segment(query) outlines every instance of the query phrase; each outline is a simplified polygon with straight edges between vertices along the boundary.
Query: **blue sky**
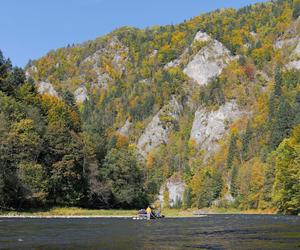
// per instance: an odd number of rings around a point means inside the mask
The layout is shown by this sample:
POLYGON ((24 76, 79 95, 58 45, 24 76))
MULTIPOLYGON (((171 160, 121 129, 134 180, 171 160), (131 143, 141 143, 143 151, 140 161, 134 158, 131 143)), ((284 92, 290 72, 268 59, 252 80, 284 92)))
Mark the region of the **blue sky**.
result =
POLYGON ((261 1, 263 0, 212 0, 208 1, 200 0, 1 0, 1 18, 2 22, 0 40, 0 48, 6 57, 10 57, 14 65, 23 66, 27 63, 29 59, 36 59, 44 55, 50 50, 65 46, 69 44, 83 42, 107 33, 119 27, 127 25, 133 26, 141 28, 154 25, 176 24, 192 17, 218 8, 231 7, 237 8, 261 1))

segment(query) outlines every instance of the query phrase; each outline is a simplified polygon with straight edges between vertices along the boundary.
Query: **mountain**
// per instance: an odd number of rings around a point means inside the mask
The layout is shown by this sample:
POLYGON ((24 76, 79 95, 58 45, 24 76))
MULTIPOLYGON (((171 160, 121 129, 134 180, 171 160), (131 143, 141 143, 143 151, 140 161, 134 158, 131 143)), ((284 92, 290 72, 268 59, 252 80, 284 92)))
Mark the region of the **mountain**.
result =
POLYGON ((1 56, 1 65, 0 123, 1 152, 0 205, 5 208, 17 208, 59 205, 72 205, 92 207, 139 207, 158 200, 163 206, 204 208, 210 206, 233 207, 244 209, 274 209, 282 213, 296 214, 300 212, 300 165, 299 161, 300 117, 300 35, 299 1, 287 1, 281 0, 251 5, 238 10, 224 9, 201 15, 178 25, 160 26, 143 29, 123 27, 93 41, 58 49, 37 60, 30 61, 25 69, 26 80, 19 68, 13 68, 8 60, 1 56), (18 71, 22 79, 18 81, 18 71))

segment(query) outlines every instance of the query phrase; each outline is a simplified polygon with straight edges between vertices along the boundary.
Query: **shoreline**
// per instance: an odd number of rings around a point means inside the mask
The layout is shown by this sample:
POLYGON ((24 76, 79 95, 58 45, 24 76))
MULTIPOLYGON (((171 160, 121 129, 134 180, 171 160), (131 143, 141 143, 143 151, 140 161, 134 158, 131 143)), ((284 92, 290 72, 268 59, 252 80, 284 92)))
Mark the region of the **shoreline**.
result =
MULTIPOLYGON (((137 215, 137 210, 113 210, 115 209, 107 210, 96 210, 86 209, 75 207, 56 207, 48 210, 18 211, 6 211, 0 210, 0 218, 54 218, 95 218, 95 219, 100 218, 132 218, 137 215)), ((189 209, 185 210, 179 209, 163 209, 161 213, 167 217, 165 218, 193 218, 202 217, 210 215, 271 215, 275 215, 277 214, 275 210, 245 210, 243 211, 235 209, 206 208, 208 209, 189 209)))
MULTIPOLYGON (((0 220, 3 219, 17 219, 15 218, 22 219, 132 219, 135 217, 133 216, 38 216, 14 215, 10 215, 4 216, 6 215, 0 215, 0 220)), ((200 218, 209 216, 207 215, 196 215, 194 216, 169 216, 164 218, 167 219, 173 219, 192 218, 200 218)))

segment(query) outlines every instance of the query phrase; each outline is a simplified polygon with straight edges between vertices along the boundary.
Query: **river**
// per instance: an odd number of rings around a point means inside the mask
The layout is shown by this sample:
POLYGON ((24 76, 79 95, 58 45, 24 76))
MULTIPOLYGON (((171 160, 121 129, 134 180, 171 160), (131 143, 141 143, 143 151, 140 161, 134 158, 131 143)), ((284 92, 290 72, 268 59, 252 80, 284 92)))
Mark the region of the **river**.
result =
POLYGON ((120 249, 124 250, 129 249, 300 249, 300 217, 269 215, 209 215, 205 217, 195 218, 168 218, 159 220, 145 221, 137 221, 130 219, 105 219, 100 218, 86 219, 65 219, 61 218, 55 219, 16 219, 0 218, 0 249, 102 249, 120 249))

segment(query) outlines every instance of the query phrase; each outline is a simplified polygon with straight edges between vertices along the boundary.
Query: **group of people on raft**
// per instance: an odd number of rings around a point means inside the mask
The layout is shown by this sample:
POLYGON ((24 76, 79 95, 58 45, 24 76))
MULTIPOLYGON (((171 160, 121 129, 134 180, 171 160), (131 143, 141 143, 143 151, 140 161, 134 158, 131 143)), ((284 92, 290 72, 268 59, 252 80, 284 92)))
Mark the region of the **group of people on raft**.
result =
POLYGON ((147 217, 148 220, 153 219, 160 218, 164 217, 161 215, 161 210, 159 207, 157 210, 153 210, 155 209, 150 207, 152 206, 148 206, 146 209, 142 209, 138 211, 138 216, 142 217, 147 216, 147 217))

